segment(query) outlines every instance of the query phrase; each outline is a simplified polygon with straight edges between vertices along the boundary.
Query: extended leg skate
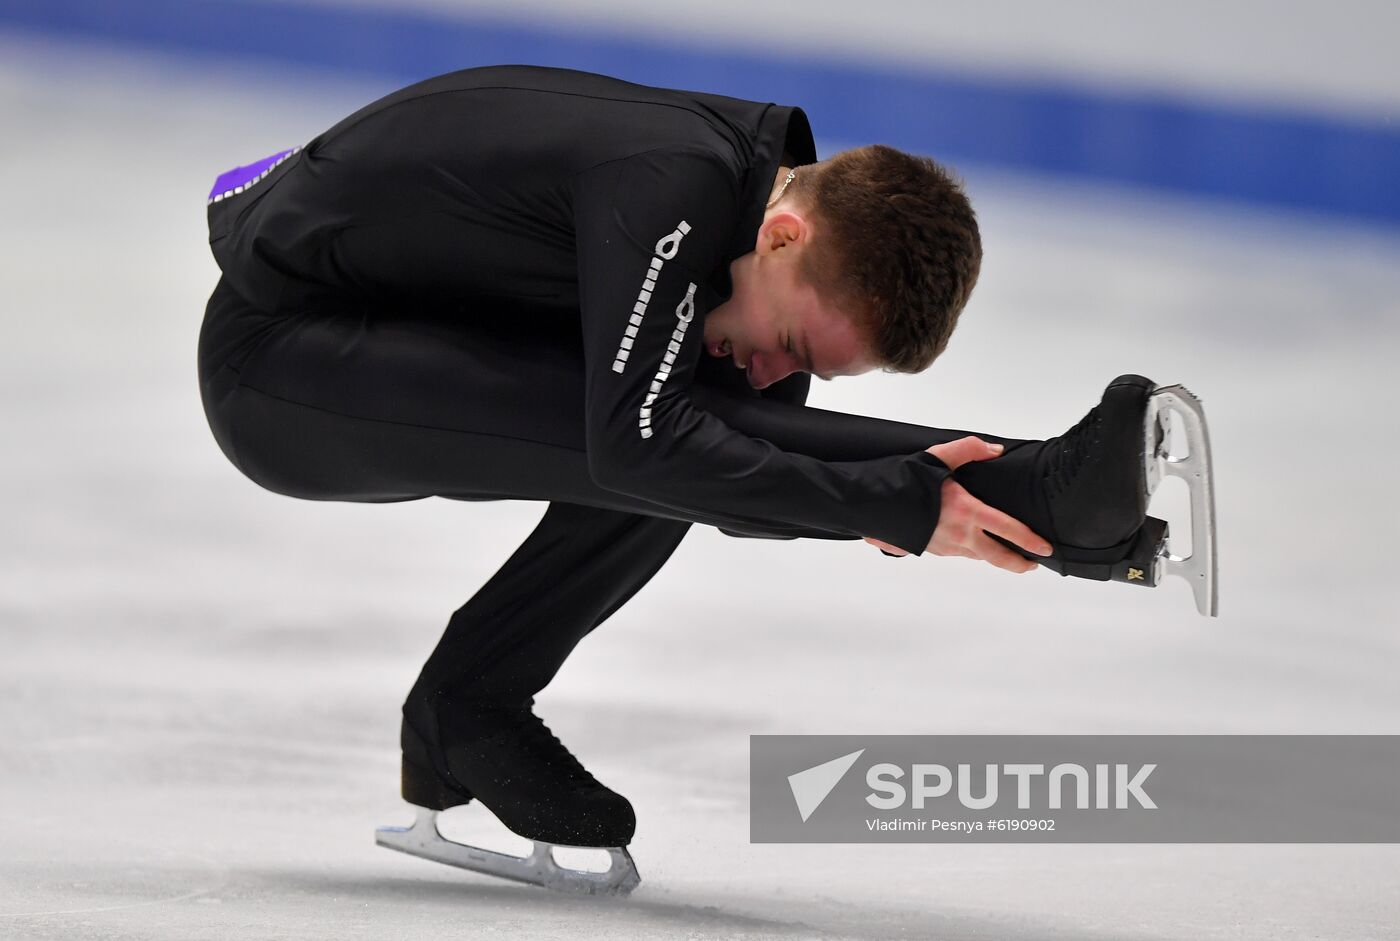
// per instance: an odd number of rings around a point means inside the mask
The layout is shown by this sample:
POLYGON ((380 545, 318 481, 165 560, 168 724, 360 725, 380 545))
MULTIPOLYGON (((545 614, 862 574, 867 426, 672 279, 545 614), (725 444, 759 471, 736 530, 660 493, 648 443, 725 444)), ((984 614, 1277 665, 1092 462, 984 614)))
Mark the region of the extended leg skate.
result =
POLYGON ((1052 556, 1039 558, 996 536, 1002 544, 1062 575, 1155 588, 1166 575, 1179 575, 1191 582, 1199 613, 1215 617, 1218 610, 1216 535, 1210 447, 1204 412, 1198 399, 1180 385, 1158 386, 1142 376, 1122 375, 1109 384, 1100 403, 1062 437, 1018 446, 997 460, 965 463, 955 475, 975 496, 1015 494, 1001 501, 1000 507, 1049 539, 1054 549, 1052 556), (1164 476, 1181 476, 1190 487, 1192 552, 1184 556, 1174 551, 1166 521, 1145 515, 1149 500, 1164 476), (1177 421, 1188 449, 1185 455, 1171 453, 1172 427, 1177 421))
MULTIPOLYGON (((1160 522, 1162 535, 1153 550, 1151 584, 1156 585, 1164 575, 1179 575, 1191 584, 1198 610, 1203 615, 1218 616, 1218 568, 1214 487, 1209 437, 1204 411, 1200 400, 1182 385, 1155 386, 1148 400, 1145 436, 1146 487, 1149 497, 1165 476, 1178 476, 1186 482, 1190 490, 1191 553, 1184 556, 1174 553, 1165 522, 1160 522), (1172 422, 1179 422, 1188 451, 1183 456, 1170 453, 1172 422)), ((1137 578, 1147 584, 1146 570, 1137 578)))
POLYGON ((438 770, 427 745, 406 721, 403 727, 403 798, 418 808, 416 821, 409 827, 379 827, 375 843, 408 854, 489 875, 563 891, 595 895, 628 895, 641 881, 627 848, 636 822, 628 801, 597 782, 527 708, 491 711, 489 722, 476 721, 468 731, 449 728, 446 734, 455 744, 443 750, 445 768, 438 770), (529 856, 520 857, 445 839, 436 823, 440 811, 471 801, 474 796, 483 801, 510 830, 534 843, 529 856), (604 849, 609 855, 609 869, 599 872, 561 866, 553 855, 556 846, 604 849))

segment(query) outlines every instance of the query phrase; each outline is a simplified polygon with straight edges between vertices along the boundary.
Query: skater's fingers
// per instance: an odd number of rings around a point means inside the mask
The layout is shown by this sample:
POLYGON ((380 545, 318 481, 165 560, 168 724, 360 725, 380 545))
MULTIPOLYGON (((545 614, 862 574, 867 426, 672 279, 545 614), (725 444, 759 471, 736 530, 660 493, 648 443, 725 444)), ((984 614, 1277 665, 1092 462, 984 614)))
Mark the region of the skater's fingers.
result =
POLYGON ((1037 563, 1027 559, 1009 549, 982 533, 975 548, 977 556, 1000 569, 1019 574, 1032 571, 1038 567, 1037 563))
POLYGON ((880 549, 887 554, 898 556, 904 556, 910 554, 903 549, 872 537, 863 537, 864 541, 880 549))
POLYGON ((994 508, 984 506, 984 512, 980 521, 980 529, 998 536, 1036 555, 1049 556, 1053 550, 1049 543, 1020 521, 994 508))
POLYGON ((952 470, 970 461, 986 460, 1000 455, 1005 448, 999 444, 990 444, 975 436, 967 436, 956 440, 927 448, 926 451, 938 458, 952 470))
POLYGON ((1021 556, 993 538, 989 531, 1017 545, 1023 545, 1028 551, 1045 550, 1042 554, 1049 554, 1049 546, 1020 522, 1007 515, 984 504, 950 477, 943 482, 939 521, 928 548, 929 552, 942 556, 960 556, 986 561, 1000 568, 1017 573, 1030 571, 1037 567, 1036 563, 1021 556))

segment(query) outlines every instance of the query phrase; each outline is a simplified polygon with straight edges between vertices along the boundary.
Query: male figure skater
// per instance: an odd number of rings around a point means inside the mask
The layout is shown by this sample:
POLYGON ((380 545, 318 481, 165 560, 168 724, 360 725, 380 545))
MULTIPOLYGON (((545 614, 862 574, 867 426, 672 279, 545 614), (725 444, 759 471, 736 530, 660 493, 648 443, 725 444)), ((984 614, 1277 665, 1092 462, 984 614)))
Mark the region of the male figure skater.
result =
MULTIPOLYGON (((532 499, 550 503, 535 532, 453 618, 402 708, 403 797, 431 813, 478 798, 515 832, 543 843, 623 848, 636 824, 630 803, 592 777, 532 713, 533 700, 580 639, 625 603, 663 565, 693 522, 747 537, 866 539, 891 554, 964 555, 1019 573, 1043 564, 1060 573, 1154 585, 1163 565, 1164 526, 1146 516, 1158 390, 1138 375, 1115 379, 1098 406, 1061 438, 1024 442, 806 408, 809 378, 926 369, 944 349, 978 276, 982 247, 973 211, 958 185, 934 161, 871 145, 818 162, 806 116, 797 108, 642 86, 580 72, 516 66, 463 70, 409 86, 360 110, 304 145, 222 175, 209 198, 210 246, 223 273, 207 307, 197 358, 203 402, 217 444, 244 474, 270 491, 306 499, 389 502, 440 496, 459 500, 532 499)), ((500 874, 569 887, 599 886, 538 856, 500 874)), ((459 865, 482 859, 445 850, 432 827, 380 841, 459 865)), ((635 885, 634 871, 608 883, 608 891, 635 885)))

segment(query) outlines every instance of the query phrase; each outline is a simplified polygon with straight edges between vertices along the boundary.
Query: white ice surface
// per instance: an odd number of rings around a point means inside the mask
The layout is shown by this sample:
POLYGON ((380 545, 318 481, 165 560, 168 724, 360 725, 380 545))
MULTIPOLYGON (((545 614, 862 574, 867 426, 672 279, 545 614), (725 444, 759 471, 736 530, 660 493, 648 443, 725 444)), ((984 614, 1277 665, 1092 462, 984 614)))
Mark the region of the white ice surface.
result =
POLYGON ((631 797, 641 820, 633 849, 645 882, 627 903, 572 900, 478 878, 375 848, 373 826, 410 819, 396 792, 398 704, 446 620, 534 526, 540 504, 430 501, 388 506, 301 502, 260 491, 223 460, 203 422, 194 375, 195 334, 217 270, 205 247, 204 195, 217 172, 305 140, 386 88, 208 64, 200 76, 178 63, 11 41, 0 42, 0 414, 4 538, 0 558, 0 937, 56 939, 586 937, 763 938, 1396 938, 1400 850, 1392 846, 753 846, 747 840, 747 747, 750 733, 1089 732, 1400 732, 1394 577, 1395 357, 1400 326, 1400 243, 1393 236, 1091 188, 1071 189, 968 172, 987 238, 984 278, 946 359, 925 375, 817 383, 814 405, 1035 437, 1063 431, 1122 370, 1188 384, 1206 400, 1217 450, 1223 559, 1222 618, 1199 619, 1181 582, 1152 593, 1036 574, 1017 578, 963 560, 888 559, 861 543, 739 541, 697 526, 652 585, 583 644, 541 700, 541 713, 599 777, 631 797))

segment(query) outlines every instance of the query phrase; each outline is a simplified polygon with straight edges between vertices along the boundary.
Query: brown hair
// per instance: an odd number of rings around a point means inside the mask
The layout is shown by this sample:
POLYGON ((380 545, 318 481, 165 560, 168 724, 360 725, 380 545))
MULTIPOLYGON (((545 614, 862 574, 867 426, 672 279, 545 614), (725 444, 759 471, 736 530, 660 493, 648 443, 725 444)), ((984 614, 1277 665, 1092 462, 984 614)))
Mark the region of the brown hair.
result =
POLYGON ((874 356, 885 371, 915 373, 927 368, 943 351, 978 278, 982 253, 979 230, 972 207, 958 182, 936 161, 881 145, 870 145, 840 153, 817 164, 800 167, 789 190, 819 218, 819 233, 804 256, 803 273, 809 281, 854 313, 874 356))

